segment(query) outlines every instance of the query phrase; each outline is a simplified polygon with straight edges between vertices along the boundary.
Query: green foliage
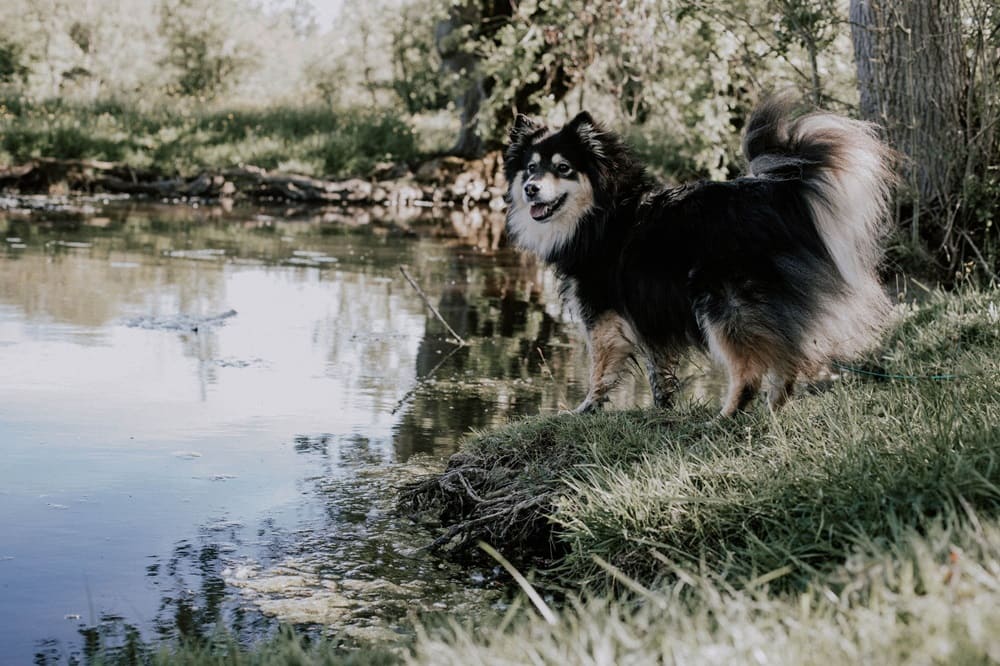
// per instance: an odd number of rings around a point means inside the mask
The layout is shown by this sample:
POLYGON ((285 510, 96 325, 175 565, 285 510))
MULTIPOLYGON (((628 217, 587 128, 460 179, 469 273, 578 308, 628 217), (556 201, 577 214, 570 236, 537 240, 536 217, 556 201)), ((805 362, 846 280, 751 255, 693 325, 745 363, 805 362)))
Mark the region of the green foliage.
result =
POLYGON ((445 16, 431 0, 408 3, 401 9, 399 19, 392 27, 392 49, 393 77, 391 85, 406 109, 411 114, 444 108, 456 94, 456 77, 441 74, 442 64, 434 43, 435 27, 445 16))
POLYGON ((237 39, 234 29, 237 15, 242 9, 233 2, 218 2, 206 3, 201 0, 161 0, 159 8, 160 18, 160 31, 166 42, 167 54, 160 63, 175 71, 175 80, 171 90, 186 96, 211 98, 221 93, 239 72, 253 64, 252 45, 237 39))
POLYGON ((413 159, 416 154, 416 140, 410 128, 395 115, 370 113, 348 116, 338 127, 319 147, 316 154, 322 161, 326 173, 341 175, 368 173, 379 160, 392 160, 405 161, 413 159))
POLYGON ((294 168, 308 175, 334 177, 365 174, 380 160, 410 161, 416 154, 416 140, 406 123, 391 113, 354 109, 335 110, 319 107, 197 110, 180 103, 147 110, 122 99, 103 99, 89 105, 55 100, 35 105, 19 97, 0 101, 0 148, 12 163, 39 157, 124 161, 134 167, 149 168, 168 174, 177 172, 188 175, 205 168, 221 168, 250 164, 269 169, 294 168))
POLYGON ((616 23, 616 5, 609 3, 591 3, 583 5, 571 0, 549 0, 544 2, 530 1, 515 4, 509 18, 498 11, 482 18, 483 25, 474 27, 470 35, 474 40, 471 50, 478 54, 480 61, 479 68, 471 75, 484 77, 490 92, 480 109, 478 124, 480 133, 490 142, 501 139, 515 111, 532 114, 546 114, 575 86, 582 82, 590 65, 595 61, 598 49, 605 44, 606 28, 616 23))
POLYGON ((24 83, 27 79, 29 71, 25 50, 22 44, 4 37, 0 37, 0 84, 20 82, 24 83))
POLYGON ((739 170, 738 134, 753 99, 767 89, 796 87, 820 102, 853 97, 853 72, 849 66, 850 43, 844 19, 846 8, 834 0, 708 0, 692 3, 658 0, 653 2, 593 3, 583 6, 567 0, 516 3, 511 15, 483 10, 461 14, 468 24, 451 27, 456 40, 467 40, 466 50, 476 55, 476 66, 465 68, 469 87, 478 82, 489 93, 478 110, 478 129, 488 144, 501 141, 514 111, 546 116, 557 123, 585 106, 611 124, 625 124, 634 136, 672 137, 664 149, 675 156, 655 161, 664 166, 678 165, 681 172, 722 178, 739 170))

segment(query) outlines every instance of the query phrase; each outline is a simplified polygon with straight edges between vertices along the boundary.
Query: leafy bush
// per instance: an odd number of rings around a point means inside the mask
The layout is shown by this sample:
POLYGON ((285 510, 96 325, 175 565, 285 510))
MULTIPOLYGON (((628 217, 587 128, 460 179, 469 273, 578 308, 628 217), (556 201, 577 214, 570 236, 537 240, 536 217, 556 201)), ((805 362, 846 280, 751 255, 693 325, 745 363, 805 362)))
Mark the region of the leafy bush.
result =
POLYGON ((360 113, 346 116, 316 151, 316 155, 321 158, 326 173, 335 176, 342 176, 350 174, 366 174, 379 160, 410 160, 416 155, 416 142, 412 130, 399 118, 386 114, 374 114, 360 113))

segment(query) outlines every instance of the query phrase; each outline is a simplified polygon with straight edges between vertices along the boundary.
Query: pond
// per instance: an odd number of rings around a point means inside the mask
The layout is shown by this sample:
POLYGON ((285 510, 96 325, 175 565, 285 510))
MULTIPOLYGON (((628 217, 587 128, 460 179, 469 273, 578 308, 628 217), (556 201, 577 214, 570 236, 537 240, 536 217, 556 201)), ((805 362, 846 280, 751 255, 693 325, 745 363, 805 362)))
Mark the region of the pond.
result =
POLYGON ((210 631, 219 621, 245 637, 268 631, 273 619, 333 626, 341 636, 379 639, 403 630, 412 606, 459 608, 482 600, 474 591, 482 573, 443 569, 444 564, 414 552, 428 537, 391 513, 393 488, 453 451, 463 434, 519 415, 557 410, 583 395, 584 360, 572 325, 567 325, 547 276, 488 238, 436 221, 408 224, 350 220, 311 211, 247 210, 92 201, 8 211, 0 219, 0 437, 3 459, 0 475, 0 664, 63 660, 137 634, 146 640, 210 631), (457 348, 398 270, 404 264, 445 318, 471 344, 457 348))
POLYGON ((449 565, 419 551, 430 535, 392 512, 394 488, 442 463, 470 430, 574 406, 586 389, 585 346, 559 302, 554 278, 514 251, 500 247, 496 212, 390 220, 295 209, 248 209, 93 200, 63 202, 19 200, 0 216, 0 663, 87 661, 97 648, 211 632, 220 623, 246 641, 265 635, 280 621, 311 625, 339 639, 384 641, 410 632, 413 612, 444 610, 465 617, 486 611, 501 598, 489 583, 490 573, 449 565), (458 347, 399 272, 402 264, 468 346, 458 347))

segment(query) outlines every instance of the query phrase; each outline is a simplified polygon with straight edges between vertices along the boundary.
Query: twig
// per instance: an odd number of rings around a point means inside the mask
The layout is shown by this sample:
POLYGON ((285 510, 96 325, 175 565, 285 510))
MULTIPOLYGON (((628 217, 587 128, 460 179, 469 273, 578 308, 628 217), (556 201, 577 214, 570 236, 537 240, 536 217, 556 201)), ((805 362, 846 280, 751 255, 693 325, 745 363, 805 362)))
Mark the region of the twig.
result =
POLYGON ((418 379, 402 398, 401 397, 389 414, 395 415, 402 406, 415 394, 417 390, 429 380, 441 366, 459 350, 462 346, 455 346, 448 354, 444 355, 432 369, 422 377, 418 379))
POLYGON ((520 572, 495 549, 487 543, 481 541, 479 544, 480 548, 493 558, 512 576, 528 597, 544 620, 551 625, 557 624, 557 618, 555 614, 529 582, 520 572))
POLYGON ((992 271, 990 265, 983 256, 971 237, 965 230, 959 230, 959 234, 964 238, 969 246, 974 252, 986 274, 989 275, 992 281, 998 281, 998 275, 992 271))
POLYGON ((536 347, 536 350, 541 360, 541 366, 548 377, 552 382, 555 382, 555 378, 547 363, 546 359, 540 347, 536 347))
POLYGON ((400 271, 404 277, 417 292, 425 304, 431 311, 439 321, 443 324, 454 339, 452 342, 461 346, 468 346, 468 344, 447 322, 431 302, 424 292, 408 273, 403 266, 399 266, 400 271))

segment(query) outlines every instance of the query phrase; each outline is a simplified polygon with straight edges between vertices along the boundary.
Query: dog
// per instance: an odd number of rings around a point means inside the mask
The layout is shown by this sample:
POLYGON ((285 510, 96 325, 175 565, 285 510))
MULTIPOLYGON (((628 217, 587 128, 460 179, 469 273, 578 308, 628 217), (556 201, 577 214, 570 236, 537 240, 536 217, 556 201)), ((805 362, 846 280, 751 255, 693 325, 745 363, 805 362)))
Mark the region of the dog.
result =
POLYGON ((575 411, 583 414, 600 409, 632 360, 645 363, 655 405, 666 408, 679 385, 675 371, 681 355, 691 346, 704 349, 725 366, 729 382, 720 413, 727 417, 747 408, 765 384, 768 405, 775 411, 790 398, 797 376, 819 372, 834 359, 847 360, 859 355, 877 341, 891 304, 878 279, 892 184, 892 151, 878 139, 875 125, 822 112, 795 116, 790 100, 771 97, 760 104, 747 120, 742 146, 749 169, 746 175, 726 182, 702 181, 671 188, 655 180, 621 137, 599 124, 585 110, 556 132, 520 114, 515 120, 504 155, 507 195, 506 231, 513 243, 550 265, 560 279, 562 297, 579 316, 586 331, 591 366, 589 392, 575 411))

